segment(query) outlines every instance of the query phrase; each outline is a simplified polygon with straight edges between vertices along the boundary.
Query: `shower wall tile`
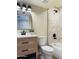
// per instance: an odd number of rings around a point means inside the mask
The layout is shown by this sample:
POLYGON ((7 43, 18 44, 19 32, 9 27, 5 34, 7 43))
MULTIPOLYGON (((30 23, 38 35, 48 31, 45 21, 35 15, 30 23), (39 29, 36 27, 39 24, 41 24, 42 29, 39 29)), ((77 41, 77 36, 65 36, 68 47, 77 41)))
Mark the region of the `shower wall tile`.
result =
POLYGON ((49 9, 48 12, 48 43, 50 44, 54 42, 62 41, 62 23, 61 10, 58 10, 58 13, 56 13, 52 10, 56 9, 55 8, 49 9), (57 39, 53 39, 53 35, 55 32, 57 39))

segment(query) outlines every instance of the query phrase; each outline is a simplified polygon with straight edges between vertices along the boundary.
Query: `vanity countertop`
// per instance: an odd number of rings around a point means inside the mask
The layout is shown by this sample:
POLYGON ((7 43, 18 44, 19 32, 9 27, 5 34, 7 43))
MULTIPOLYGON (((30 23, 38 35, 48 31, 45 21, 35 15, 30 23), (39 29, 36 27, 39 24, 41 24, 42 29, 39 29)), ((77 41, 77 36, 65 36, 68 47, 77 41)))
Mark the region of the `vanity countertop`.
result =
POLYGON ((17 35, 17 38, 21 38, 28 37, 37 37, 37 35, 33 34, 28 34, 24 35, 17 35))

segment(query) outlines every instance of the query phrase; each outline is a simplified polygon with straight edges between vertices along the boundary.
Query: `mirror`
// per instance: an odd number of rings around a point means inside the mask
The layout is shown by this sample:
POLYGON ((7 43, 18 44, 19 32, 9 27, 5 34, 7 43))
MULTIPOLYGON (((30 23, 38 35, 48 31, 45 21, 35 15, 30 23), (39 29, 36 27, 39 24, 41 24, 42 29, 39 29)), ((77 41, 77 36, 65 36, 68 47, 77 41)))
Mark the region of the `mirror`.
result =
POLYGON ((32 26, 32 17, 30 13, 28 12, 17 11, 17 30, 28 30, 33 29, 32 26))

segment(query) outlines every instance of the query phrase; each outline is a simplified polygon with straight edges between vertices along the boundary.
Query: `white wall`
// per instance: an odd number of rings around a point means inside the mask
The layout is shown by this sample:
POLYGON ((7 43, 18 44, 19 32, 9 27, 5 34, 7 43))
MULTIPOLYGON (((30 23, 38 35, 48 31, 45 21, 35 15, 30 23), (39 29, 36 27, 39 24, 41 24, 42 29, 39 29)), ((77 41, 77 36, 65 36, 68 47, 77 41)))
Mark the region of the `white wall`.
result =
POLYGON ((36 9, 35 7, 33 11, 32 9, 32 18, 34 31, 38 34, 36 35, 43 36, 47 36, 47 10, 39 7, 36 7, 36 9))
MULTIPOLYGON (((62 16, 61 18, 62 14, 61 16, 61 10, 58 10, 58 13, 54 15, 53 9, 55 9, 53 8, 51 9, 49 9, 48 12, 48 42, 50 43, 58 41, 61 41, 62 37, 62 18, 61 20, 62 16), (56 33, 57 37, 57 40, 54 40, 53 37, 53 33, 56 33)), ((32 18, 34 31, 38 34, 36 35, 43 36, 47 36, 47 10, 39 7, 35 7, 32 11, 32 18)))
POLYGON ((61 18, 62 14, 61 16, 61 10, 58 10, 58 13, 54 14, 56 13, 52 10, 56 9, 54 8, 50 9, 48 11, 49 16, 48 17, 48 43, 51 44, 53 42, 61 41, 62 37, 62 16, 61 18), (53 39, 53 33, 56 33, 57 39, 53 39))

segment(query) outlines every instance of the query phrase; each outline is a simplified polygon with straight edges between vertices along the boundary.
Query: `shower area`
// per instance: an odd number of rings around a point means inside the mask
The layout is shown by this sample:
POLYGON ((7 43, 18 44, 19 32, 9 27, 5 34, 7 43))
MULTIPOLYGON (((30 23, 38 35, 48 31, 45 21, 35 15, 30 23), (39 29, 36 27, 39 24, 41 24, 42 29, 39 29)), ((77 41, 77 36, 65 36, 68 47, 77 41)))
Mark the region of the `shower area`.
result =
POLYGON ((60 8, 50 8, 49 10, 48 8, 47 17, 47 33, 48 43, 49 45, 56 42, 62 42, 62 9, 60 8))

